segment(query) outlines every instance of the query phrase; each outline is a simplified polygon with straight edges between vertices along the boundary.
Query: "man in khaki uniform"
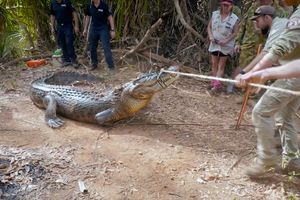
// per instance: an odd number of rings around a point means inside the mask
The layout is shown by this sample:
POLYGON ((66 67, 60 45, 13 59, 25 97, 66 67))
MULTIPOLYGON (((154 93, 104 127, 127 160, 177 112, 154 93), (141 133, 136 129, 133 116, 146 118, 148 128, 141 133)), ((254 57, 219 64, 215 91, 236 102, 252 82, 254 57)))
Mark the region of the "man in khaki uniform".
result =
POLYGON ((261 70, 253 72, 254 73, 248 73, 247 76, 245 74, 244 79, 248 81, 255 79, 258 80, 260 80, 260 82, 264 82, 268 80, 280 79, 289 78, 299 78, 300 76, 300 59, 298 59, 278 67, 274 67, 261 70))
MULTIPOLYGON (((282 155, 282 167, 288 171, 295 171, 300 174, 300 168, 299 149, 296 129, 294 125, 293 117, 300 107, 300 97, 294 95, 268 90, 261 98, 254 108, 252 114, 252 120, 255 127, 255 131, 257 135, 257 151, 258 157, 257 162, 246 171, 246 174, 251 177, 255 177, 263 175, 270 169, 278 166, 278 156, 275 146, 276 142, 274 136, 274 130, 275 118, 283 123, 281 135, 281 141, 283 150, 282 155)), ((251 71, 242 76, 238 76, 237 79, 241 85, 245 85, 249 80, 248 78, 253 72, 267 68, 278 63, 283 64, 300 58, 300 5, 297 9, 291 16, 286 29, 278 39, 274 43, 267 53, 254 67, 251 71)), ((281 79, 274 82, 272 86, 296 91, 300 91, 300 78, 294 78, 292 79, 281 79)), ((284 0, 289 5, 299 5, 299 0, 284 0)))
MULTIPOLYGON (((269 0, 253 0, 252 4, 243 17, 241 21, 239 34, 236 39, 235 52, 240 53, 238 66, 236 68, 233 73, 233 77, 240 73, 244 73, 242 69, 246 67, 256 56, 258 51, 259 44, 264 44, 264 37, 259 34, 256 29, 253 22, 250 18, 253 17, 255 11, 259 6, 266 5, 270 5, 274 7, 276 11, 277 16, 282 17, 287 17, 289 14, 280 6, 275 1, 269 0)), ((227 92, 230 93, 233 91, 233 86, 230 84, 227 89, 227 92)))
POLYGON ((244 74, 245 73, 249 71, 267 54, 269 49, 271 48, 273 44, 281 35, 285 30, 288 22, 289 20, 286 18, 282 18, 277 16, 275 8, 272 6, 265 5, 258 7, 254 13, 254 15, 250 19, 255 22, 257 29, 260 29, 265 41, 265 44, 260 53, 249 63, 247 65, 243 70, 244 74))
POLYGON ((253 1, 252 5, 250 7, 244 15, 242 22, 241 20, 240 30, 238 36, 236 40, 236 45, 235 49, 238 53, 240 50, 239 66, 237 67, 242 68, 246 67, 254 58, 255 58, 258 47, 259 44, 263 42, 262 39, 256 31, 253 21, 249 18, 253 17, 255 11, 259 6, 266 5, 270 5, 274 7, 276 11, 277 16, 282 17, 287 17, 287 12, 276 3, 271 0, 260 0, 256 1, 253 1))

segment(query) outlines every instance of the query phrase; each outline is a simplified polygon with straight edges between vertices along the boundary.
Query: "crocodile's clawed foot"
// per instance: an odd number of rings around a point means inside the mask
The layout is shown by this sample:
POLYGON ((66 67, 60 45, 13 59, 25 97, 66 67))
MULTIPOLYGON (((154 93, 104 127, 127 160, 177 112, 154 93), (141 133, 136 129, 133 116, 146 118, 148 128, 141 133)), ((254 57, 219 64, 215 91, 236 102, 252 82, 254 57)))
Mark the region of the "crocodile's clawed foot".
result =
POLYGON ((54 118, 46 119, 46 121, 49 127, 53 128, 57 128, 61 127, 64 123, 64 121, 56 117, 57 118, 54 118))

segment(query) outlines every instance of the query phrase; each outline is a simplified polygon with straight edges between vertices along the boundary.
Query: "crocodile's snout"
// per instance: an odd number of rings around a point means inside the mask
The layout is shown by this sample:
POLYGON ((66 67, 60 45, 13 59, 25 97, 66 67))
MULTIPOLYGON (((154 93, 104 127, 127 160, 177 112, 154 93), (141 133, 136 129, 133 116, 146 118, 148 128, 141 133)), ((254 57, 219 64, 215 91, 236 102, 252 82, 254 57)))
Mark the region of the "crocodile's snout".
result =
POLYGON ((179 66, 171 66, 167 69, 170 71, 179 71, 179 66))
MULTIPOLYGON (((177 78, 178 75, 176 73, 160 72, 157 77, 159 79, 166 77, 171 78, 177 78)), ((170 66, 167 70, 167 71, 178 72, 179 70, 179 66, 170 66)))

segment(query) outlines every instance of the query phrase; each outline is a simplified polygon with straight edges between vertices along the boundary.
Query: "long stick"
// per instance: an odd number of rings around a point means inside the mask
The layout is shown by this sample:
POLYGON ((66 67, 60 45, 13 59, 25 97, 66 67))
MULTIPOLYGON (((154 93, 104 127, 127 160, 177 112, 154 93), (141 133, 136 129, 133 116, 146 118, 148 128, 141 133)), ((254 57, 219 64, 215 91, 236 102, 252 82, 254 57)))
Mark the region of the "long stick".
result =
POLYGON ((239 130, 238 129, 244 117, 244 112, 245 114, 246 109, 249 99, 250 92, 251 90, 251 86, 247 86, 246 93, 245 91, 244 99, 240 112, 235 128, 235 130, 239 130))
MULTIPOLYGON (((244 117, 244 112, 245 114, 246 109, 249 99, 250 92, 251 90, 251 86, 248 85, 246 89, 246 92, 244 96, 244 101, 242 105, 241 109, 236 125, 235 130, 239 130, 238 129, 244 117)), ((260 44, 259 44, 256 54, 259 55, 261 53, 262 47, 264 45, 260 44)), ((259 89, 260 91, 260 88, 259 89)))

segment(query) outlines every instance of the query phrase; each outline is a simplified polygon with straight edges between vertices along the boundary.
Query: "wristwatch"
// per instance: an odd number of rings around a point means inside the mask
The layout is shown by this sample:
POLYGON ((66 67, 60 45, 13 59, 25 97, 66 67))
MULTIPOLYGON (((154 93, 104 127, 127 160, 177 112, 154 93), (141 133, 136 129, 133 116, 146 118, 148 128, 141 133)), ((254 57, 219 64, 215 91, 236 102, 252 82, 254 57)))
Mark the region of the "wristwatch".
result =
POLYGON ((242 75, 247 73, 243 70, 241 70, 240 73, 242 75))

